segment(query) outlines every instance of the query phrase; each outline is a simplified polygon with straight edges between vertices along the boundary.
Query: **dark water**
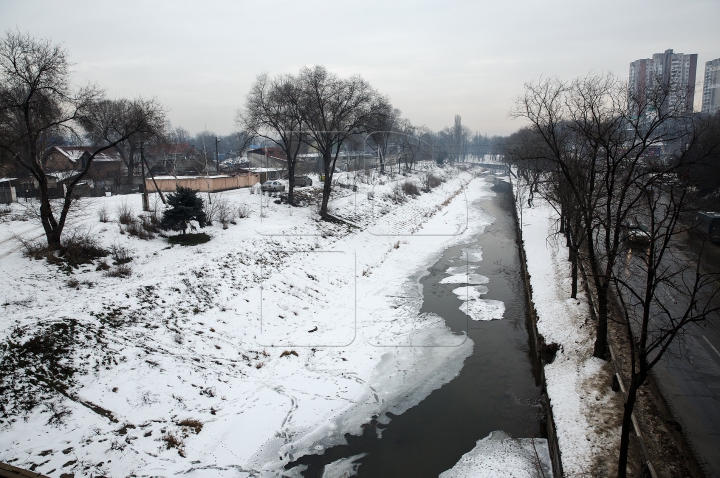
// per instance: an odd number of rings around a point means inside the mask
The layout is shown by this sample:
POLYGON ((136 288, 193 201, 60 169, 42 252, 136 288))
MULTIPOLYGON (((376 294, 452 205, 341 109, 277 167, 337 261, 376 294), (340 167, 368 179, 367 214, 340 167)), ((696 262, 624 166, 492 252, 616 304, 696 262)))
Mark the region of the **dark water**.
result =
POLYGON ((287 466, 302 464, 309 466, 303 475, 307 477, 321 477, 325 465, 341 458, 368 453, 360 459, 357 477, 435 477, 454 466, 462 455, 474 448, 477 440, 485 437, 492 431, 501 430, 517 438, 543 436, 541 409, 539 405, 541 391, 530 353, 527 324, 527 309, 515 236, 510 184, 493 179, 496 197, 470 206, 483 209, 496 219, 475 241, 447 249, 440 260, 429 269, 430 273, 422 279, 424 302, 421 312, 433 312, 444 318, 449 327, 456 332, 466 331, 474 343, 473 354, 467 358, 459 375, 446 385, 434 391, 421 403, 398 416, 392 416, 389 425, 379 425, 374 421, 366 426, 362 436, 347 435, 348 444, 327 449, 324 454, 303 457, 287 466), (506 310, 503 320, 487 321, 471 321, 459 308, 462 302, 452 291, 463 284, 439 284, 449 267, 468 264, 460 258, 463 248, 481 245, 483 257, 475 273, 489 277, 488 292, 481 298, 504 301, 506 310), (382 438, 378 438, 375 427, 382 427, 382 438))

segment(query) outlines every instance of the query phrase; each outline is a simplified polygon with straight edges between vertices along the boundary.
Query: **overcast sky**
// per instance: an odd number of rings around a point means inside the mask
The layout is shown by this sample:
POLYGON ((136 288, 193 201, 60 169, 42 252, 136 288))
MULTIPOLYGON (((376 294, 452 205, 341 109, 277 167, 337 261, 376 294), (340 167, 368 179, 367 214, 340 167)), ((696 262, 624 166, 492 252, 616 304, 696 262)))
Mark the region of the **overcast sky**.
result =
POLYGON ((235 110, 241 106, 253 80, 259 73, 296 73, 303 65, 322 64, 339 75, 361 74, 413 122, 437 130, 452 123, 456 113, 470 129, 487 134, 509 134, 522 124, 507 117, 515 97, 523 91, 523 84, 542 75, 569 78, 586 74, 591 70, 612 72, 626 79, 630 62, 670 48, 683 53, 699 53, 697 79, 702 80, 705 62, 720 57, 720 2, 716 0, 582 0, 382 1, 203 1, 79 1, 0 0, 0 26, 2 30, 15 29, 67 45, 78 83, 91 81, 106 89, 109 97, 154 96, 168 108, 170 121, 195 133, 205 128, 225 135, 233 131, 235 110))

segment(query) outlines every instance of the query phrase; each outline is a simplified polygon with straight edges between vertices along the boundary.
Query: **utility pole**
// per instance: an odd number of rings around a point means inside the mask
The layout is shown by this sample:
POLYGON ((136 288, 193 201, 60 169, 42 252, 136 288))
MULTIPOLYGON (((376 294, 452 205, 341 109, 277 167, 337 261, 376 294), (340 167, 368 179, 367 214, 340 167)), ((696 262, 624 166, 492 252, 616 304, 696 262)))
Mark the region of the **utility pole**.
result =
POLYGON ((216 159, 216 172, 219 176, 219 162, 218 145, 219 141, 216 135, 215 139, 216 159))
POLYGON ((148 174, 149 174, 153 182, 155 187, 155 191, 159 194, 159 196, 164 204, 167 205, 167 202, 155 179, 154 175, 146 160, 142 154, 141 155, 141 162, 146 166, 148 170, 148 174))
POLYGON ((150 211, 146 180, 145 171, 145 160, 144 155, 143 142, 140 143, 141 167, 142 179, 143 183, 142 185, 143 189, 142 202, 143 211, 150 211))

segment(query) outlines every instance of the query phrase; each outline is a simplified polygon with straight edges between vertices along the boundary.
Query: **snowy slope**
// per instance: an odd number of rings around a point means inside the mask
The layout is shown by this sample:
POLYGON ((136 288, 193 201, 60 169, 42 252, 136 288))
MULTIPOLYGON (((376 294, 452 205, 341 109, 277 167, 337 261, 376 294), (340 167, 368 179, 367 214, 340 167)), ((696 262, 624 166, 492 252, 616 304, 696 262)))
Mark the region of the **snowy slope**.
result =
POLYGON ((72 472, 77 476, 112 475, 271 476, 279 475, 287 462, 344 441, 344 433, 360 433, 362 423, 387 411, 400 414, 457 374, 474 345, 451 334, 439 317, 419 312, 422 295, 418 280, 446 247, 466 241, 488 223, 486 217, 469 215, 468 202, 491 194, 484 180, 445 169, 446 182, 431 192, 397 205, 389 199, 394 184, 358 184, 358 192, 340 188, 332 201, 331 212, 363 225, 359 228, 318 221, 314 208, 291 208, 245 190, 222 193, 232 204, 249 206, 252 215, 225 230, 218 225, 207 228, 213 240, 195 247, 170 246, 160 237, 145 242, 122 232, 117 222, 98 223, 97 211, 104 207, 113 214, 125 200, 139 212, 140 195, 81 200, 84 207, 71 227, 91 228, 103 245, 132 249, 131 277, 112 278, 88 265, 69 275, 54 266, 22 257, 13 233, 32 239, 43 232, 29 221, 0 222, 0 269, 11 288, 3 287, 0 335, 4 340, 19 329, 28 336, 53 324, 74 324, 76 344, 69 359, 80 371, 66 397, 58 393, 28 414, 0 424, 0 460, 50 475, 72 472), (187 419, 200 421, 202 429, 181 425, 187 419))

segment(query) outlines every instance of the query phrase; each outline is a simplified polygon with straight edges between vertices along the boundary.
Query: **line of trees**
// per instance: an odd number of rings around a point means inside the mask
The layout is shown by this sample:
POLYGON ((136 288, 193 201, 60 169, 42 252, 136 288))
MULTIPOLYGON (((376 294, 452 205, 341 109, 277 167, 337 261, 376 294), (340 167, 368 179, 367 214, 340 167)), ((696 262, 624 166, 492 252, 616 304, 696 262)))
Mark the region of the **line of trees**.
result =
POLYGON ((359 136, 370 133, 376 125, 387 122, 392 116, 394 111, 387 98, 379 93, 358 75, 342 79, 322 66, 304 67, 297 75, 282 75, 272 78, 267 75, 260 75, 252 86, 244 107, 238 111, 236 123, 240 129, 254 136, 269 140, 281 148, 287 157, 289 180, 289 201, 293 204, 295 166, 302 144, 312 147, 321 157, 324 177, 323 196, 319 213, 323 217, 327 216, 332 180, 338 158, 344 146, 353 141, 359 136))
POLYGON ((289 183, 288 201, 294 204, 294 177, 300 154, 309 150, 317 152, 322 159, 322 172, 324 176, 323 195, 320 213, 325 218, 335 167, 341 152, 361 155, 369 149, 377 156, 381 174, 385 173, 390 158, 394 158, 399 171, 403 164, 408 171, 420 160, 434 160, 440 163, 448 161, 466 161, 469 157, 500 153, 504 137, 489 137, 473 133, 461 123, 460 115, 456 116, 455 125, 435 133, 424 126, 415 126, 401 115, 401 111, 393 107, 387 97, 380 94, 359 76, 341 78, 329 72, 322 66, 304 67, 297 75, 284 74, 273 77, 263 73, 257 77, 248 94, 244 105, 236 113, 236 126, 245 136, 265 140, 281 149, 287 159, 289 183))
POLYGON ((699 169, 717 168, 720 155, 720 136, 716 134, 720 117, 689 113, 685 104, 685 92, 675 84, 659 83, 647 88, 641 98, 630 91, 627 84, 610 74, 590 75, 569 81, 552 78, 526 84, 525 94, 518 98, 512 114, 531 124, 511 136, 506 143, 506 158, 516 166, 527 190, 530 205, 535 194, 546 198, 560 214, 559 232, 565 235, 572 265, 572 297, 576 296, 578 262, 588 264, 588 273, 597 297, 598 319, 593 355, 604 360, 607 354, 610 293, 614 292, 621 304, 623 316, 617 318, 624 328, 630 350, 630 380, 624 410, 618 476, 626 476, 631 417, 639 389, 645 382, 650 371, 671 348, 673 341, 691 324, 703 321, 718 311, 714 276, 702 272, 698 258, 686 255, 672 247, 679 235, 690 228, 696 204, 690 173, 699 169), (638 253, 632 254, 632 235, 646 243, 638 253))

